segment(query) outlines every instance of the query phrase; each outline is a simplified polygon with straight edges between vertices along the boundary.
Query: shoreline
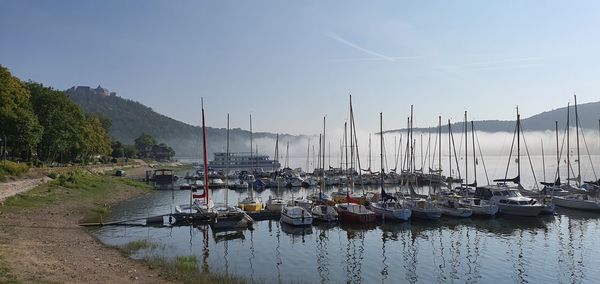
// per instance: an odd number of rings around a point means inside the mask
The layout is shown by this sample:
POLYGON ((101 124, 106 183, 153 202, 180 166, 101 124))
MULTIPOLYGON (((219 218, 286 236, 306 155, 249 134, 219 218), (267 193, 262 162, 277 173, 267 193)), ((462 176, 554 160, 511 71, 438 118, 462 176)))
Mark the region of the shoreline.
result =
MULTIPOLYGON (((134 260, 125 256, 116 248, 105 245, 79 224, 83 219, 96 218, 109 212, 111 206, 151 192, 150 187, 129 178, 121 178, 98 174, 90 170, 82 173, 66 174, 59 178, 20 192, 6 199, 0 209, 0 282, 18 283, 23 282, 33 282, 120 283, 138 280, 144 283, 170 283, 167 279, 160 277, 160 271, 149 267, 145 263, 134 260)), ((146 168, 140 167, 143 173, 146 168)))

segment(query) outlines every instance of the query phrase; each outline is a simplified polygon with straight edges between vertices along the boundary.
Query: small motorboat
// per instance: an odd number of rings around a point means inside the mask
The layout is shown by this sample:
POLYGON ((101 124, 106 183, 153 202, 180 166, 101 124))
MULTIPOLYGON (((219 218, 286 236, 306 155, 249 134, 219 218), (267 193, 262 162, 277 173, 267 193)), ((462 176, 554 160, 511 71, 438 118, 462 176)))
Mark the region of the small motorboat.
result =
POLYGON ((281 216, 280 221, 283 223, 288 224, 294 226, 308 226, 312 225, 313 220, 313 216, 311 215, 309 211, 302 207, 298 206, 284 206, 281 212, 281 216))

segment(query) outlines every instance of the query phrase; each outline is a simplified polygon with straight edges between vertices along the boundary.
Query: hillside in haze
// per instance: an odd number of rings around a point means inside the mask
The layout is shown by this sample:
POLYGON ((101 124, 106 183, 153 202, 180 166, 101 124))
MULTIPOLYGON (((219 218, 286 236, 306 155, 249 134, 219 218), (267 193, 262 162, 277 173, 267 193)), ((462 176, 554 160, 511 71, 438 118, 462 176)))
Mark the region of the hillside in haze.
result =
MULTIPOLYGON (((99 86, 95 88, 84 87, 78 86, 64 92, 87 113, 97 113, 111 120, 110 134, 116 139, 127 144, 133 144, 135 138, 143 133, 147 133, 156 138, 158 142, 163 142, 173 147, 179 157, 200 157, 201 135, 202 131, 201 127, 193 126, 173 119, 158 113, 141 103, 120 97, 99 86)), ((226 129, 207 127, 207 137, 210 142, 208 152, 212 153, 225 150, 226 136, 226 129)), ((249 151, 249 131, 238 129, 230 129, 230 151, 249 151)), ((257 140, 266 138, 275 140, 275 134, 258 132, 252 136, 257 140)), ((268 149, 259 149, 259 151, 272 155, 274 148, 268 145, 268 149)), ((283 135, 279 137, 284 140, 295 136, 283 135)))
MULTIPOLYGON (((102 88, 76 87, 65 91, 68 96, 79 105, 87 113, 97 113, 112 120, 110 132, 114 138, 128 144, 132 144, 135 138, 143 133, 147 133, 153 136, 160 142, 166 143, 174 148, 178 157, 199 157, 201 153, 201 128, 178 121, 158 113, 141 103, 123 98, 102 88)), ((559 126, 562 130, 566 123, 566 107, 538 114, 522 120, 523 130, 528 131, 535 131, 554 130, 554 121, 559 121, 559 126)), ((582 128, 598 130, 598 120, 600 113, 600 102, 580 104, 578 110, 582 128)), ((487 121, 475 121, 476 130, 488 132, 513 132, 515 125, 515 121, 485 120, 487 121)), ((226 134, 226 129, 207 127, 207 136, 209 140, 209 153, 225 150, 226 134)), ((232 129, 230 133, 230 151, 249 151, 249 131, 240 129, 232 129)), ((259 145, 259 152, 273 156, 275 133, 254 133, 255 143, 259 145)), ((291 145, 300 155, 304 155, 305 145, 299 138, 306 138, 301 136, 284 135, 280 137, 280 155, 283 156, 285 152, 285 140, 298 145, 291 145)), ((455 122, 453 126, 453 132, 463 132, 463 122, 455 122)), ((571 125, 575 126, 574 110, 572 106, 571 111, 571 125)), ((419 128, 414 131, 436 131, 436 128, 419 128)), ((447 132, 447 122, 442 121, 443 125, 443 132, 447 132)), ((394 129, 385 132, 406 131, 403 129, 394 129)))
MULTIPOLYGON (((555 129, 555 121, 558 121, 559 129, 565 129, 567 118, 567 107, 563 107, 534 115, 528 118, 521 117, 522 127, 523 131, 542 131, 555 129)), ((578 105, 578 115, 581 128, 597 130, 599 128, 600 110, 600 102, 592 102, 578 105)), ((515 120, 506 121, 496 120, 491 120, 475 121, 475 129, 479 131, 490 132, 512 132, 515 128, 515 120)), ((459 132, 464 131, 464 121, 456 122, 455 120, 452 124, 453 132, 459 132)), ((570 106, 570 126, 575 127, 575 118, 574 107, 570 106)), ((437 126, 429 128, 416 128, 413 130, 423 132, 436 131, 437 126)), ((447 120, 442 119, 442 131, 447 133, 447 120)), ((406 131, 406 128, 385 131, 386 133, 402 131, 406 131)), ((470 121, 468 127, 470 130, 470 121)))

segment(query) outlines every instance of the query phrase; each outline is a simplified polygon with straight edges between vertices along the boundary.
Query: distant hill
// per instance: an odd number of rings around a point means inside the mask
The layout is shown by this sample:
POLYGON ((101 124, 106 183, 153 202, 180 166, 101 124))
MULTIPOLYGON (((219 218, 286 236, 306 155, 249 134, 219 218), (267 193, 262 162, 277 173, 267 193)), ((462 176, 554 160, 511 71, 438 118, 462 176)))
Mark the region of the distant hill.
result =
MULTIPOLYGON (((555 129, 555 121, 558 121, 559 129, 563 129, 566 125, 567 113, 567 107, 560 108, 540 113, 527 118, 521 118, 523 131, 542 131, 555 129)), ((592 102, 578 105, 578 113, 581 128, 597 130, 599 126, 600 112, 600 102, 592 102)), ((516 119, 511 121, 492 120, 474 121, 475 129, 479 131, 490 132, 512 132, 515 128, 516 119)), ((455 121, 452 125, 453 132, 459 132, 464 131, 464 121, 457 122, 455 121)), ((570 125, 575 127, 575 120, 574 107, 571 105, 570 114, 570 125)), ((415 128, 414 131, 419 131, 423 132, 436 131, 437 126, 425 128, 415 128)), ((393 129, 384 132, 388 133, 402 131, 406 131, 406 129, 393 129)), ((442 121, 443 126, 442 131, 447 133, 447 119, 446 122, 442 121)), ((468 127, 470 128, 470 121, 468 127)))
MULTIPOLYGON (((200 157, 202 127, 193 126, 173 119, 158 113, 138 102, 120 97, 99 86, 95 89, 83 86, 79 86, 68 89, 64 92, 87 113, 97 113, 112 120, 110 132, 115 139, 127 144, 133 144, 135 138, 143 133, 147 133, 156 138, 159 143, 163 142, 173 147, 178 157, 200 157)), ((210 141, 208 151, 212 153, 225 150, 226 134, 226 129, 220 128, 207 127, 207 137, 210 141)), ((249 131, 238 129, 230 129, 230 151, 248 151, 249 137, 249 131)), ((268 138, 275 139, 275 134, 258 132, 253 134, 254 139, 268 138)), ((280 139, 288 139, 296 136, 286 135, 280 135, 280 139)), ((273 149, 258 149, 262 152, 272 153, 273 149)))

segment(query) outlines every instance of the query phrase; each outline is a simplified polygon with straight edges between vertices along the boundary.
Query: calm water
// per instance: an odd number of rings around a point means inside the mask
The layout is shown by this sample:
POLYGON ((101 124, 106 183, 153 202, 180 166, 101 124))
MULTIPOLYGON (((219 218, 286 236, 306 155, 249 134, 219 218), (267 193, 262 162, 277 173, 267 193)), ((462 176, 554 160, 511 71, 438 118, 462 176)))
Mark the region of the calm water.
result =
MULTIPOLYGON (((452 219, 445 218, 436 222, 413 221, 406 223, 381 223, 368 226, 318 225, 307 228, 292 228, 275 221, 260 221, 255 224, 254 229, 226 235, 213 232, 208 226, 194 227, 104 227, 95 232, 101 241, 110 245, 121 245, 136 240, 147 240, 160 246, 140 252, 133 257, 141 258, 147 255, 159 255, 171 258, 182 255, 196 255, 199 260, 199 269, 224 272, 246 278, 254 282, 268 283, 289 282, 325 283, 356 282, 372 283, 379 282, 395 283, 400 282, 422 283, 443 282, 520 282, 600 283, 600 214, 561 210, 556 215, 536 218, 452 219)), ((120 220, 171 212, 173 205, 189 201, 189 191, 161 191, 124 203, 114 209, 111 219, 120 220)), ((313 191, 301 189, 280 192, 286 197, 308 194, 313 191)), ((229 190, 229 201, 234 204, 247 194, 229 190)), ((213 190, 213 197, 218 203, 224 199, 225 189, 213 190)), ((266 190, 260 194, 264 202, 271 193, 266 190)))

